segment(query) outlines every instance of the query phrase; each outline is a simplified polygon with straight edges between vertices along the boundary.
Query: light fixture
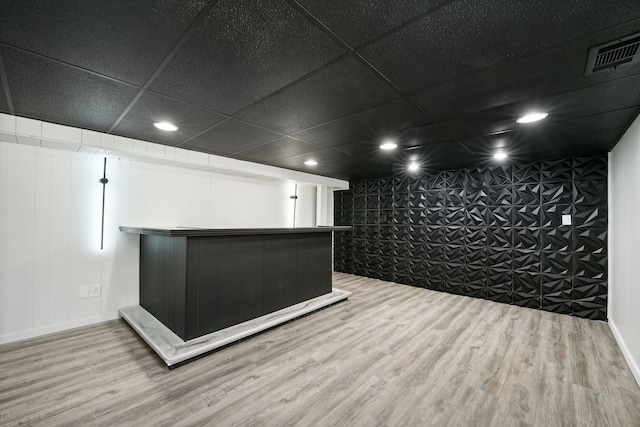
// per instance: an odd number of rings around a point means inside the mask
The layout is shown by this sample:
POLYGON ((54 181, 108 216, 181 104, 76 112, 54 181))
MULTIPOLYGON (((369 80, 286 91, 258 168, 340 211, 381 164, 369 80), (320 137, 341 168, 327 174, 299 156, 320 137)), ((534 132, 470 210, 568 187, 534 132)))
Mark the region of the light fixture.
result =
POLYGON ((549 113, 543 112, 532 112, 520 117, 515 121, 518 123, 523 123, 521 124, 535 122, 543 119, 547 117, 549 113))
POLYGON ((503 151, 497 151, 493 156, 495 160, 500 161, 505 160, 507 157, 507 153, 503 151))
POLYGON ((391 150, 397 148, 397 144, 395 142, 391 141, 386 141, 379 147, 383 150, 391 150))
POLYGON ((311 166, 315 166, 319 163, 317 161, 313 160, 308 160, 303 163, 306 165, 311 166))
POLYGON ((409 172, 416 172, 420 169, 420 165, 415 161, 413 161, 408 164, 407 168, 409 172))
POLYGON ((178 127, 171 123, 167 122, 155 122, 154 125, 157 128, 164 131, 174 131, 178 130, 178 127))

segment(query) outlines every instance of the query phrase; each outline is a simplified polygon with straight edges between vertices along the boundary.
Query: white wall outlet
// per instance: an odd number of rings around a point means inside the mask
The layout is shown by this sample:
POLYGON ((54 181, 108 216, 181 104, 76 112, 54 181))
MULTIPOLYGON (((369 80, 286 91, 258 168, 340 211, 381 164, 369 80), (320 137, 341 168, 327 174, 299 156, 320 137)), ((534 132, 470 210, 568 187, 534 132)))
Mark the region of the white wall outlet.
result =
POLYGON ((78 298, 81 299, 88 298, 89 296, 89 286, 80 286, 79 289, 78 294, 78 298))
POLYGON ((90 286, 90 288, 89 295, 92 297, 97 297, 101 295, 101 285, 99 284, 94 284, 90 286))
POLYGON ((562 215, 562 225, 571 225, 572 221, 571 215, 562 215))

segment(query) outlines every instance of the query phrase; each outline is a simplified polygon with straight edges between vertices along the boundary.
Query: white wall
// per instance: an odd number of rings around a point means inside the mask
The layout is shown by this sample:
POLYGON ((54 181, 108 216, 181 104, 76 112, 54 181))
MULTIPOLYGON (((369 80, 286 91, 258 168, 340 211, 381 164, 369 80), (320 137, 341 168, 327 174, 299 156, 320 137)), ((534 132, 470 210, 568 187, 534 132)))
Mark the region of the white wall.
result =
MULTIPOLYGON (((164 165, 109 158, 107 172, 104 249, 100 251, 100 221, 101 217, 103 156, 61 151, 46 148, 0 142, 0 344, 117 317, 118 308, 138 303, 138 236, 119 232, 118 225, 146 226, 237 227, 291 227, 293 214, 291 183, 280 180, 243 177, 164 165), (102 284, 102 296, 78 299, 79 287, 94 284, 102 284)), ((316 226, 317 185, 299 183, 295 226, 316 226)))
POLYGON ((316 189, 316 225, 323 226, 329 226, 334 225, 333 218, 334 205, 333 190, 328 188, 325 186, 317 186, 316 189))
POLYGON ((640 117, 636 119, 609 155, 609 277, 608 310, 609 324, 639 384, 640 383, 640 226, 638 222, 640 215, 640 117))

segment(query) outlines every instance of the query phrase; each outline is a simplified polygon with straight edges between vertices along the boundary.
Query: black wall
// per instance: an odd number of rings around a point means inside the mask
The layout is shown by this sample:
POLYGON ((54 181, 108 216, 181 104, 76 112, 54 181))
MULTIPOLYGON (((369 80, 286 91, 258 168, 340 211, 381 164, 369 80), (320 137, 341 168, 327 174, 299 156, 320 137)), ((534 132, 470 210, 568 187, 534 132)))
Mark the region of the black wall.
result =
POLYGON ((350 183, 350 190, 335 193, 335 225, 353 225, 353 232, 335 233, 334 268, 338 271, 442 291, 594 319, 606 320, 607 292, 607 156, 569 159, 430 173, 414 177, 398 177, 350 183), (572 214, 572 226, 561 226, 562 214, 572 214))

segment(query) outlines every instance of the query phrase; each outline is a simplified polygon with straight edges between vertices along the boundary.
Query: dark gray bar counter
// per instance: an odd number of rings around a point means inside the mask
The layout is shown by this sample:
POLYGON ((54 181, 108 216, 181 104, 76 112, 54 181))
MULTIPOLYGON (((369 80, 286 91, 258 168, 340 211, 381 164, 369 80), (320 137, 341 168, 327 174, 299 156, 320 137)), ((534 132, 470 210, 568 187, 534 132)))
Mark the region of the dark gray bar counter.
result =
POLYGON ((145 228, 120 226, 121 231, 140 235, 140 305, 182 339, 186 341, 230 327, 332 292, 332 231, 349 231, 351 227, 224 229, 173 228, 145 228))

